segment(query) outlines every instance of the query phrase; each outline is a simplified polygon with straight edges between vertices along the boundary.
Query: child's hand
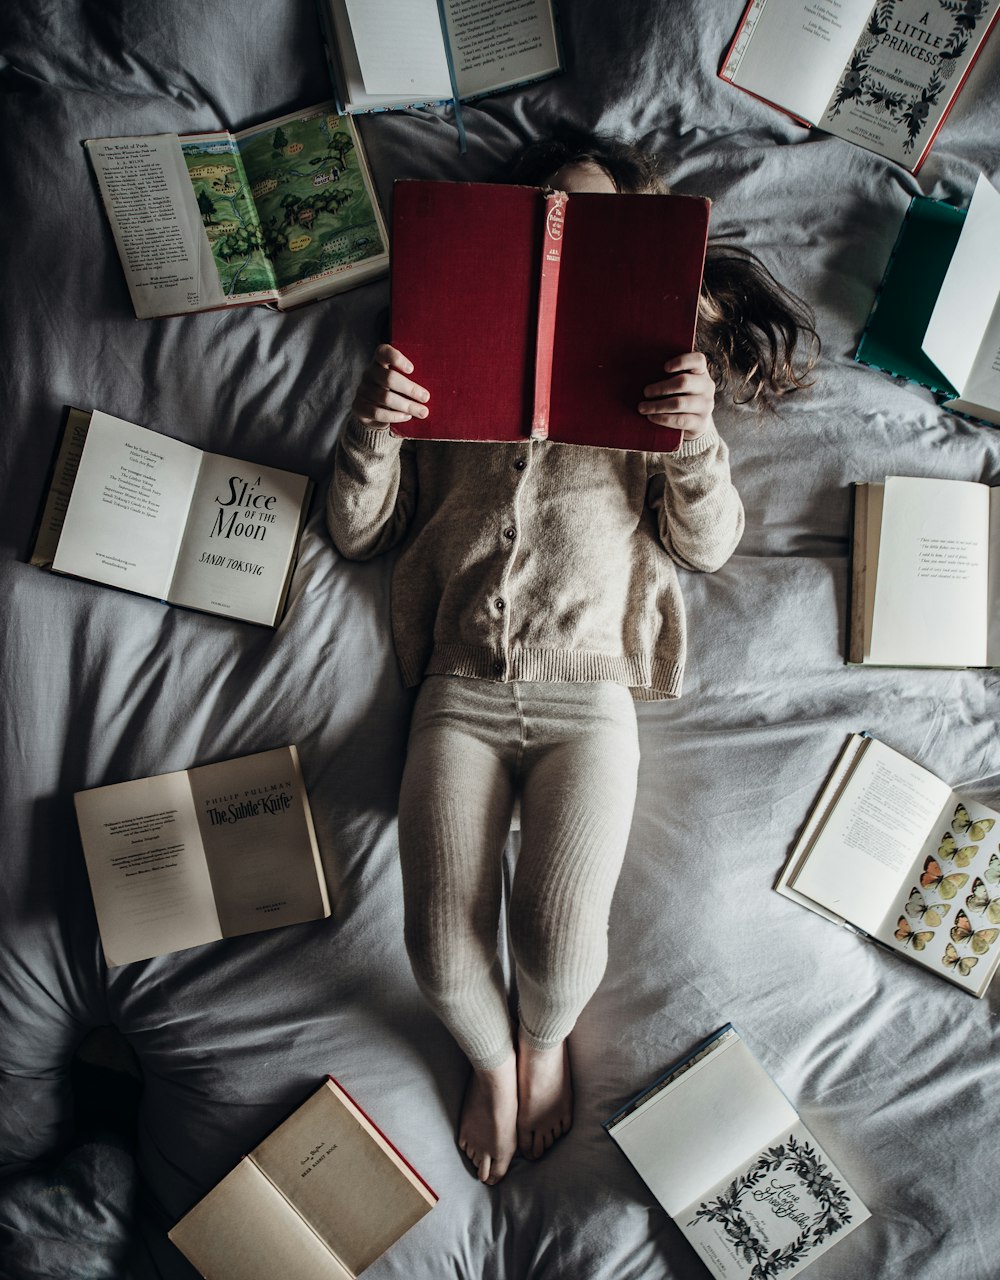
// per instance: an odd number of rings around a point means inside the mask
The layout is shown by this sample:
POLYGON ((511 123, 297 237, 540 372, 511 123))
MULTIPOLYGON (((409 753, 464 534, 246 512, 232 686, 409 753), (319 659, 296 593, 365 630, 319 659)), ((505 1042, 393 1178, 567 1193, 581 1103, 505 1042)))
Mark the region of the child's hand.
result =
POLYGON ((428 391, 407 376, 413 372, 413 365, 403 354, 388 344, 382 344, 377 348, 372 361, 363 374, 352 405, 353 411, 361 423, 369 428, 384 429, 390 424, 408 421, 413 417, 424 418, 429 414, 424 402, 430 399, 428 391))
POLYGON ((664 365, 664 372, 671 376, 643 388, 646 398, 638 406, 638 410, 656 425, 681 429, 684 439, 695 439, 713 427, 713 413, 716 387, 708 372, 706 358, 700 351, 669 359, 664 365))

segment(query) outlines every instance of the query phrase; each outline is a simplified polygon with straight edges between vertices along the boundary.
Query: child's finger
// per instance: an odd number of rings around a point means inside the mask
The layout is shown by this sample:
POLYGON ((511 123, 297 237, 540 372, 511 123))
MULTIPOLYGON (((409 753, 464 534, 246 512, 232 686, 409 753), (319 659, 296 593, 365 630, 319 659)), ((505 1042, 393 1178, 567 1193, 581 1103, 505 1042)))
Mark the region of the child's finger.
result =
POLYGON ((660 397, 682 393, 699 394, 714 396, 716 388, 714 382, 707 373, 684 372, 648 385, 642 390, 645 397, 660 397))
POLYGON ((684 393, 679 395, 661 395, 656 398, 639 402, 638 411, 647 416, 662 414, 693 414, 708 416, 714 408, 714 395, 684 393))
POLYGON ((664 372, 671 374, 684 372, 707 373, 707 360, 703 352, 691 352, 670 358, 664 362, 663 368, 664 372))

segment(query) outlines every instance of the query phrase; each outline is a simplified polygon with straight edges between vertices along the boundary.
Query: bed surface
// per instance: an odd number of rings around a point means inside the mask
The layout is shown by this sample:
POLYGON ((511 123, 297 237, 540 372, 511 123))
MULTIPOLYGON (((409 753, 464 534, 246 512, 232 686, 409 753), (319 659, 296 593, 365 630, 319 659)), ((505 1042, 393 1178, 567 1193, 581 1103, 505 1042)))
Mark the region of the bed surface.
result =
POLYGON ((389 296, 385 281, 284 315, 261 308, 137 322, 80 141, 94 136, 243 127, 330 96, 311 0, 157 5, 57 1, 5 11, 1 141, 6 288, 0 326, 5 416, 2 462, 3 579, 0 993, 0 1242, 13 1241, 5 1275, 117 1275, 174 1280, 194 1274, 165 1238, 166 1229, 330 1072, 340 1079, 440 1194, 440 1205, 369 1270, 370 1279, 435 1276, 544 1280, 686 1280, 706 1273, 600 1125, 667 1064, 726 1021, 734 1022, 871 1209, 872 1219, 812 1267, 816 1280, 992 1280, 1000 1271, 994 1119, 1000 1110, 1000 984, 981 1002, 778 897, 771 885, 847 733, 866 728, 975 799, 1000 802, 999 691, 992 672, 853 669, 844 665, 850 483, 896 473, 1000 481, 1000 432, 947 415, 926 392, 855 364, 851 358, 909 198, 916 193, 967 202, 979 171, 1000 182, 1000 35, 995 32, 918 178, 853 146, 805 129, 715 78, 740 0, 561 1, 566 75, 465 109, 470 151, 461 157, 449 111, 366 117, 360 126, 386 209, 395 177, 487 180, 520 144, 566 122, 633 135, 665 155, 675 190, 713 198, 713 233, 745 244, 816 307, 824 351, 815 386, 766 422, 725 406, 716 414, 747 511, 747 534, 732 561, 712 577, 684 576, 691 649, 683 699, 638 707, 642 760, 634 829, 612 913, 608 974, 571 1038, 578 1106, 573 1131, 538 1165, 518 1160, 499 1189, 478 1186, 453 1143, 465 1063, 417 993, 403 948, 394 814, 410 701, 398 678, 388 632, 389 561, 348 564, 333 551, 315 498, 283 622, 273 633, 46 574, 25 563, 64 403, 100 409, 213 450, 325 478, 358 375, 380 335, 389 296), (108 971, 103 962, 72 809, 73 791, 290 743, 298 744, 335 909, 331 920, 215 944, 108 971), (145 1084, 133 1171, 134 1221, 121 1207, 127 1172, 72 1153, 69 1060, 85 1033, 113 1023, 138 1055, 145 1084), (66 1213, 32 1217, 57 1183, 66 1213), (70 1155, 77 1163, 55 1182, 39 1171, 70 1155), (72 1214, 96 1196, 86 1231, 72 1214))

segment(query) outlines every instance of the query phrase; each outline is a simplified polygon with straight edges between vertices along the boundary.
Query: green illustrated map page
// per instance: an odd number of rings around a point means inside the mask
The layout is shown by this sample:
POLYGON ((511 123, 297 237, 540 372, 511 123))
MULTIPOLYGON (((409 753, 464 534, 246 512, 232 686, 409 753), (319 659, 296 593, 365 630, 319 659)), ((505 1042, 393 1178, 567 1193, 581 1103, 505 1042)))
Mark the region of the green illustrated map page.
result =
POLYGON ((237 142, 256 208, 257 223, 263 246, 270 258, 279 290, 386 252, 351 129, 343 118, 324 109, 314 110, 240 134, 237 142))
POLYGON ((274 291, 276 286, 274 273, 264 248, 265 242, 240 154, 234 139, 226 135, 213 134, 182 139, 181 147, 224 292, 228 297, 274 291))

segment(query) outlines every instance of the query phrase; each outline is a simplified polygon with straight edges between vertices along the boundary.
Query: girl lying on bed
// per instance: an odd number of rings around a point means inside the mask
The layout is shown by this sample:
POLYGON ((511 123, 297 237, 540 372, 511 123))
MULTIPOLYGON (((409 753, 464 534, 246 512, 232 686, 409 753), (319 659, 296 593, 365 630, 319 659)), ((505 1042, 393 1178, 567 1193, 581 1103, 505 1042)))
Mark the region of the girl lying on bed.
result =
MULTIPOLYGON (((567 1037, 605 972, 610 904, 630 832, 639 757, 634 700, 678 697, 685 659, 685 618, 677 569, 712 572, 727 562, 743 532, 743 511, 712 416, 717 385, 739 402, 761 403, 803 384, 815 335, 810 312, 744 250, 710 244, 699 314, 697 352, 665 361, 661 376, 636 391, 636 412, 684 433, 677 453, 645 454, 528 441, 492 445, 399 440, 388 426, 426 416, 436 389, 423 387, 406 353, 381 345, 363 376, 353 404, 355 417, 340 438, 328 501, 328 523, 335 545, 348 558, 366 559, 401 544, 393 579, 393 629, 404 674, 419 685, 398 809, 406 944, 418 985, 472 1064, 458 1141, 485 1184, 500 1181, 516 1152, 537 1158, 571 1127, 573 1103, 567 1037), (518 795, 522 834, 508 910, 518 1003, 517 1026, 512 1028, 497 946, 503 849, 518 795)), ((655 159, 616 139, 580 136, 536 144, 523 153, 509 180, 572 192, 657 193, 665 190, 655 159)))

